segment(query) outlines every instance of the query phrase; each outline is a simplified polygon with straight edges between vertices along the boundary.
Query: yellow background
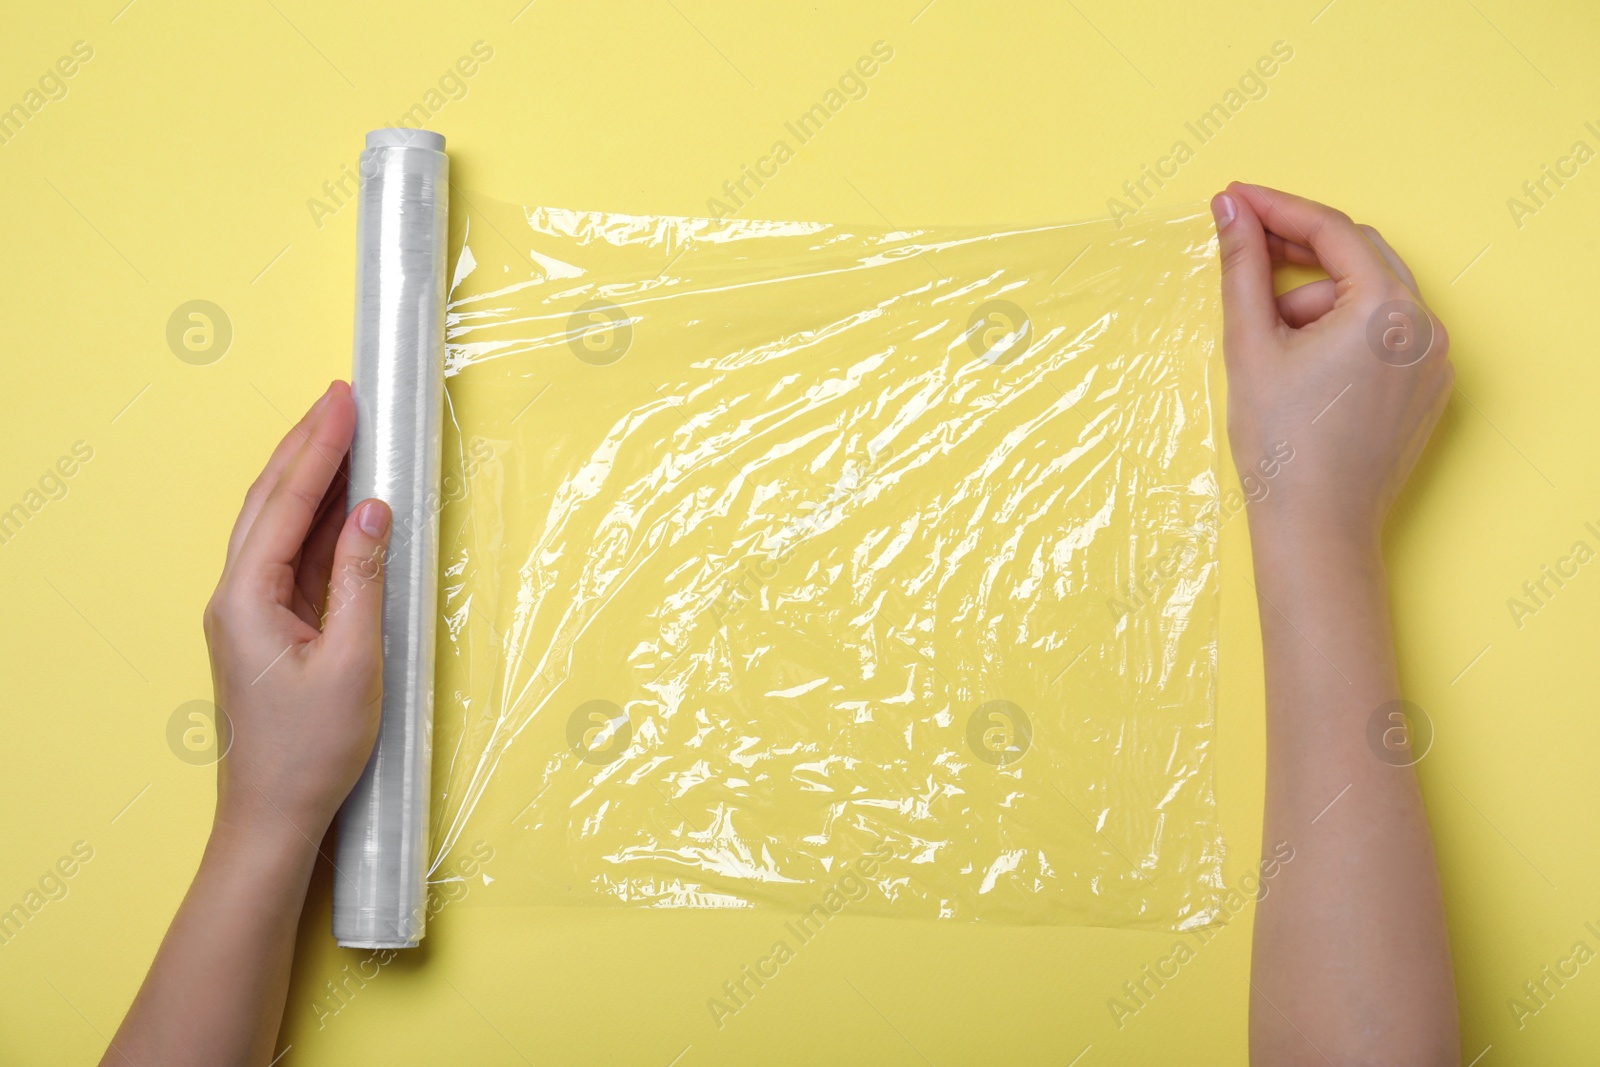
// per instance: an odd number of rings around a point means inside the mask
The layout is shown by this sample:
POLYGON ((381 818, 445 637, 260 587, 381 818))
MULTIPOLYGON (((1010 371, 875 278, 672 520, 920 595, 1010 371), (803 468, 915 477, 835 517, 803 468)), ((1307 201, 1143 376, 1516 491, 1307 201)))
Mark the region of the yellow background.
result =
MULTIPOLYGON (((1600 376, 1589 320, 1599 276, 1600 162, 1589 162, 1520 226, 1506 200, 1600 127, 1600 12, 1580 2, 1391 4, 1365 0, 1146 6, 1090 0, 1005 6, 961 0, 764 5, 663 0, 386 6, 382 16, 298 0, 212 5, 112 0, 13 9, 0 43, 0 107, 9 107, 81 39, 95 54, 0 152, 0 304, 6 329, 0 510, 20 501, 78 440, 95 454, 0 552, 4 673, 0 910, 17 902, 79 840, 95 855, 0 954, 0 1062, 92 1063, 120 1019, 197 862, 209 820, 213 773, 175 759, 165 737, 174 708, 210 693, 199 621, 239 499, 274 442, 350 358, 355 209, 314 220, 306 202, 356 160, 364 131, 399 118, 479 39, 495 54, 429 124, 448 136, 456 184, 505 200, 643 213, 695 214, 880 39, 895 56, 741 214, 897 224, 1073 220, 1107 214, 1107 199, 1159 157, 1279 39, 1295 55, 1155 197, 1161 207, 1199 200, 1237 176, 1327 200, 1378 226, 1409 261, 1452 335, 1459 390, 1390 534, 1390 557, 1404 687, 1436 722, 1437 743, 1420 767, 1444 870, 1468 1059, 1486 1066, 1580 1062, 1599 1041, 1600 963, 1591 963, 1519 1027, 1506 1002, 1600 923, 1596 692, 1600 685, 1600 564, 1589 564, 1518 628, 1506 602, 1600 521, 1593 410, 1600 376), (172 310, 192 298, 216 301, 233 322, 231 350, 208 367, 178 361, 164 336, 172 310)), ((308 908, 280 1063, 1041 1063, 1241 1063, 1245 1055, 1249 921, 1226 928, 1119 1030, 1106 1007, 1123 982, 1170 951, 1171 936, 1092 929, 1019 929, 839 918, 719 1031, 705 1002, 778 937, 782 916, 496 908, 491 889, 434 920, 424 953, 390 965, 319 1029, 311 998, 353 955, 331 946, 325 880, 308 908)), ((1263 753, 1259 648, 1242 519, 1224 530, 1222 683, 1216 764, 1231 883, 1256 862, 1263 753)))

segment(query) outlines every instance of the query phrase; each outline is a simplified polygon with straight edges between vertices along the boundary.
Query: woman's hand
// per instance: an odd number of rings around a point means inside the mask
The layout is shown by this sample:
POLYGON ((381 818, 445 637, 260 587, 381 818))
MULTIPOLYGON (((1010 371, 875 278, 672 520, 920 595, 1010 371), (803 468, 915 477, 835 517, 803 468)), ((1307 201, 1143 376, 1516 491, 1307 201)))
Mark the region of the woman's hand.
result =
POLYGON ((1259 548, 1271 548, 1274 541, 1318 542, 1330 537, 1362 550, 1374 550, 1386 515, 1442 412, 1454 378, 1444 327, 1427 308, 1411 271, 1379 233, 1324 205, 1263 187, 1234 183, 1212 201, 1221 244, 1230 439, 1241 477, 1274 471, 1265 493, 1251 505, 1251 527, 1259 548), (1272 275, 1275 262, 1320 266, 1330 276, 1274 297, 1272 275), (1289 449, 1293 461, 1278 464, 1289 449))
POLYGON ((1444 330, 1424 304, 1411 272, 1376 231, 1324 206, 1273 190, 1235 183, 1212 201, 1219 229, 1229 390, 1229 429, 1236 461, 1251 493, 1250 526, 1261 621, 1267 714, 1267 760, 1263 861, 1273 863, 1280 847, 1292 849, 1256 908, 1251 980, 1251 1062, 1272 1064, 1395 1063, 1444 1067, 1461 1063, 1448 931, 1426 815, 1412 763, 1420 754, 1375 750, 1369 732, 1403 705, 1389 621, 1387 580, 1379 543, 1383 521, 1446 403, 1453 378, 1444 330), (1330 277, 1273 297, 1273 262, 1320 265, 1330 277))
POLYGON ((284 821, 309 841, 318 842, 366 763, 377 734, 382 692, 381 612, 384 557, 392 521, 388 506, 377 500, 363 501, 346 518, 344 461, 352 440, 356 415, 348 384, 335 382, 281 442, 247 495, 229 542, 224 572, 204 616, 217 704, 227 718, 218 733, 230 747, 219 765, 217 826, 282 830, 284 821))
POLYGON ((248 493, 229 542, 223 575, 204 613, 222 741, 215 822, 201 864, 138 995, 101 1061, 103 1067, 136 1063, 186 1067, 272 1063, 289 981, 295 934, 319 844, 335 812, 363 770, 378 732, 382 687, 381 611, 384 555, 392 519, 388 507, 375 499, 361 503, 346 517, 343 465, 354 431, 356 412, 347 384, 336 381, 281 443, 248 493))

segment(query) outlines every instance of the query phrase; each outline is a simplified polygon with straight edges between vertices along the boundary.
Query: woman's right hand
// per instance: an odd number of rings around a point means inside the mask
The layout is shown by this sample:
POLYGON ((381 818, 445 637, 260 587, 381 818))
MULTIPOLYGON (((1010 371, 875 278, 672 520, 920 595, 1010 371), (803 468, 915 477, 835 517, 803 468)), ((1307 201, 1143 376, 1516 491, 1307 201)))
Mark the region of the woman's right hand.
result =
POLYGON ((1411 270, 1377 231, 1321 204, 1272 189, 1235 182, 1211 201, 1220 239, 1230 442, 1242 479, 1275 466, 1265 493, 1251 501, 1251 529, 1258 552, 1284 540, 1303 546, 1335 541, 1365 551, 1374 550, 1385 518, 1446 404, 1454 378, 1445 328, 1426 306, 1411 270), (1320 266, 1329 276, 1274 297, 1273 268, 1282 263, 1320 266))

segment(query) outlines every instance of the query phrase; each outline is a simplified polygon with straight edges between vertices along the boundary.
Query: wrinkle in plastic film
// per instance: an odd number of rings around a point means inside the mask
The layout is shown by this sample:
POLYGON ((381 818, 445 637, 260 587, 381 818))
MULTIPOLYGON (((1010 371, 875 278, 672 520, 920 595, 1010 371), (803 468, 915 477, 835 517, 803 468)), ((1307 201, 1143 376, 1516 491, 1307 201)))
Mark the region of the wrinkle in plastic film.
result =
POLYGON ((1218 918, 1222 855, 1210 766, 1215 694, 1219 496, 1207 376, 1218 320, 1212 224, 1198 212, 1132 224, 897 231, 811 224, 630 216, 499 205, 477 199, 452 211, 454 263, 448 314, 442 606, 434 776, 435 871, 478 841, 492 844, 498 903, 807 908, 837 900, 864 914, 1161 928, 1200 926, 1218 918))

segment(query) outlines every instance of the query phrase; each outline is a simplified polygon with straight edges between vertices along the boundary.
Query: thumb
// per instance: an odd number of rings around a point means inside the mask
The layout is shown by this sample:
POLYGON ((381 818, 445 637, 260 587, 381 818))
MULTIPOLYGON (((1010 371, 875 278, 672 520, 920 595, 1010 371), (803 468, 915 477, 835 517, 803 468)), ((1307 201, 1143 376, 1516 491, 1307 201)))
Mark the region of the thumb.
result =
POLYGON ((381 637, 382 603, 387 554, 392 526, 392 512, 386 503, 376 499, 368 499, 357 505, 347 517, 335 549, 324 635, 331 644, 353 650, 365 645, 376 646, 381 637))
POLYGON ((1211 203, 1218 231, 1222 277, 1225 347, 1227 356, 1234 356, 1278 325, 1279 319, 1273 291, 1272 264, 1264 230, 1248 201, 1233 192, 1218 193, 1211 203))

